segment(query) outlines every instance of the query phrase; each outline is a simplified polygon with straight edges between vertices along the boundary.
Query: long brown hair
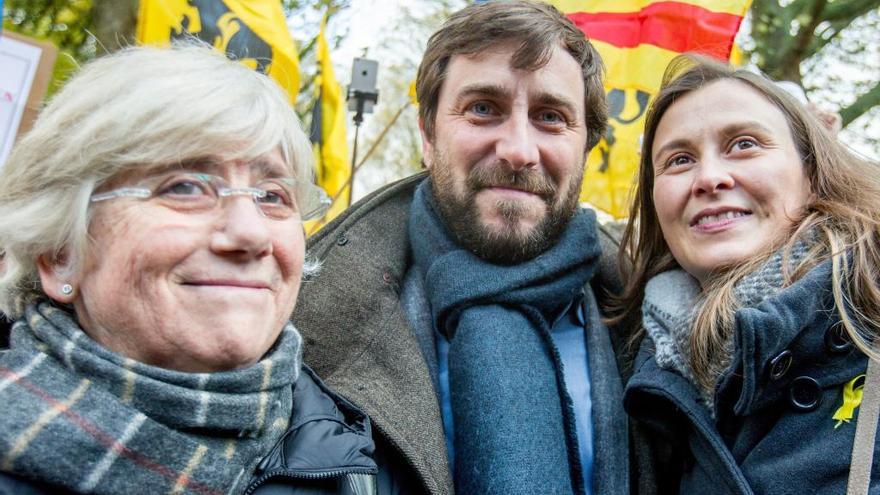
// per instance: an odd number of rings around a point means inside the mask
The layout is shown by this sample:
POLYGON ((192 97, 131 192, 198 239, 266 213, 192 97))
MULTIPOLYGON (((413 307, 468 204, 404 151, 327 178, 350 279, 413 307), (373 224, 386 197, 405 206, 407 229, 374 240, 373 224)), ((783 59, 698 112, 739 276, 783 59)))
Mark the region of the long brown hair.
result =
POLYGON ((729 79, 742 82, 757 90, 784 114, 810 183, 813 196, 784 239, 768 246, 763 254, 744 264, 720 268, 702 288, 703 303, 694 321, 690 339, 693 370, 701 386, 712 388, 717 378, 712 366, 723 353, 732 330, 737 303, 733 293, 733 284, 766 261, 773 252, 781 250, 786 257, 798 240, 809 240, 810 252, 798 266, 784 274, 787 286, 824 260, 832 259, 833 293, 837 311, 850 338, 864 352, 874 357, 880 357, 872 345, 880 332, 880 289, 878 282, 880 255, 880 166, 856 156, 840 143, 797 101, 774 83, 760 75, 696 55, 686 54, 675 59, 666 70, 661 88, 647 113, 638 180, 621 245, 621 266, 632 266, 624 290, 614 309, 620 317, 640 310, 646 282, 657 274, 679 267, 663 237, 653 200, 654 170, 651 151, 657 127, 664 114, 677 99, 714 81, 729 79))

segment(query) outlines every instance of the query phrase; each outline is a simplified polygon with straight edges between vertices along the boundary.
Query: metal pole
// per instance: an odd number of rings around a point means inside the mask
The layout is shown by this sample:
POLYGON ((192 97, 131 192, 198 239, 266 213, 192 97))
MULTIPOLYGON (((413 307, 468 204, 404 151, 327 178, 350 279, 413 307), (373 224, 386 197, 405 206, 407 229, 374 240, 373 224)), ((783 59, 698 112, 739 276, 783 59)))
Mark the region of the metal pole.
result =
POLYGON ((355 174, 357 170, 356 164, 359 133, 359 128, 363 121, 363 109, 365 100, 361 98, 357 98, 357 109, 353 119, 355 126, 355 132, 351 164, 351 169, 349 183, 349 191, 348 206, 351 206, 353 198, 353 189, 355 174))

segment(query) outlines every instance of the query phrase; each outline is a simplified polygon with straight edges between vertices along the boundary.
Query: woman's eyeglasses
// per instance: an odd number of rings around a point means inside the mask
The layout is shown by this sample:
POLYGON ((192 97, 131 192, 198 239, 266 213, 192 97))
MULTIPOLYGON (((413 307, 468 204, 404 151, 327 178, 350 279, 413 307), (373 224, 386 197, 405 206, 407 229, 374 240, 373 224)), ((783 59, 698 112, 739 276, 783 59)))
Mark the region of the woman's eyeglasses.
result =
POLYGON ((148 178, 133 187, 123 187, 104 192, 92 194, 90 201, 94 203, 124 197, 137 198, 156 202, 174 210, 186 213, 200 213, 212 210, 221 202, 221 198, 233 196, 251 196, 258 209, 265 217, 276 220, 285 220, 296 216, 301 220, 312 220, 322 217, 331 204, 331 200, 322 189, 308 182, 291 177, 270 178, 261 180, 252 186, 238 188, 232 187, 221 177, 203 173, 181 172, 171 172, 148 178))

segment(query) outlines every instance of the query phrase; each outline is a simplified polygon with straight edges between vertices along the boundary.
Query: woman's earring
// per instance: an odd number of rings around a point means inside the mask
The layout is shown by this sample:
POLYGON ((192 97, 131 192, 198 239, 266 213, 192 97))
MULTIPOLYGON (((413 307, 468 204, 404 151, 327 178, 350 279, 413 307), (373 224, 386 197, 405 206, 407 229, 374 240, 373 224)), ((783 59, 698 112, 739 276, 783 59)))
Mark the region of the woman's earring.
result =
POLYGON ((72 285, 68 284, 63 284, 61 287, 61 293, 65 295, 69 295, 73 293, 73 289, 72 285))

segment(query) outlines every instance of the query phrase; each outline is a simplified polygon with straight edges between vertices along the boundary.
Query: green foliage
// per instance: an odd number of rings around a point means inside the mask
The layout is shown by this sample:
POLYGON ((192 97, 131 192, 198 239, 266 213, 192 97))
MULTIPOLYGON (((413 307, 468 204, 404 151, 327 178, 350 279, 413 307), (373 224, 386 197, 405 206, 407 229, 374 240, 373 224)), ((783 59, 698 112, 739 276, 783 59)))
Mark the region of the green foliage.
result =
POLYGON ((61 50, 71 54, 76 60, 87 60, 95 55, 94 44, 89 42, 89 32, 92 28, 92 0, 5 0, 3 12, 4 28, 51 42, 61 50))
POLYGON ((860 142, 866 149, 873 149, 874 156, 880 156, 880 55, 877 42, 880 37, 880 0, 753 0, 750 13, 751 32, 745 50, 751 61, 772 78, 796 82, 803 87, 811 100, 827 107, 837 109, 852 139, 860 142))
MULTIPOLYGON (((49 91, 53 93, 76 67, 102 53, 113 51, 121 47, 134 43, 138 0, 5 0, 3 4, 4 29, 51 42, 60 50, 49 91)), ((337 12, 348 7, 350 0, 282 0, 282 7, 288 18, 306 17, 315 19, 315 27, 323 12, 329 12, 331 17, 337 12)), ((303 57, 307 57, 312 50, 317 27, 310 37, 297 39, 303 57)), ((311 80, 303 70, 306 91, 311 80)))
POLYGON ((94 57, 96 53, 95 37, 90 34, 93 29, 92 0, 5 0, 3 4, 3 27, 8 30, 50 42, 58 48, 59 52, 48 94, 54 93, 63 82, 67 75, 81 63, 94 57))
POLYGON ((751 51, 758 66, 773 78, 801 82, 800 63, 820 53, 825 46, 839 38, 846 28, 863 16, 880 7, 880 0, 795 0, 791 1, 769 0, 754 0, 751 8, 752 36, 754 45, 751 51))

